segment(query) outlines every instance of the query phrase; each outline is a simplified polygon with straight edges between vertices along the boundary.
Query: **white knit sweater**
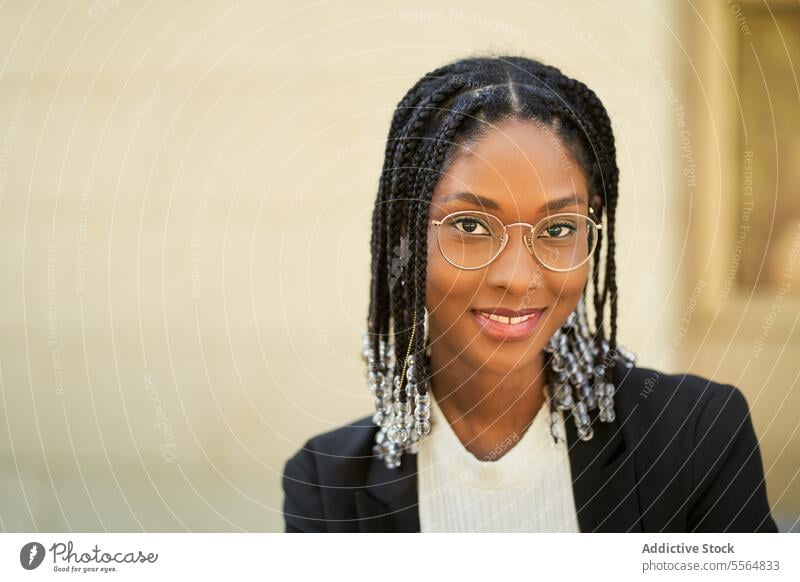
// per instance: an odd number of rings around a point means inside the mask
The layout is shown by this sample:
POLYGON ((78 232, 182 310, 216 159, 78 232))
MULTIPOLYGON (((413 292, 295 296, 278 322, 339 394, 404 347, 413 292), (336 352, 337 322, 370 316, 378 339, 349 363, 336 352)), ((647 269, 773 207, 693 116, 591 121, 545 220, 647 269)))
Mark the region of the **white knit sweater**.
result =
MULTIPOLYGON (((565 440, 555 443, 549 433, 549 412, 546 400, 533 422, 520 438, 515 435, 498 444, 492 455, 497 460, 481 461, 466 449, 457 436, 431 394, 431 433, 422 439, 418 455, 418 491, 421 532, 579 532, 573 495, 569 460, 565 440)), ((559 427, 562 440, 565 434, 562 417, 559 427)))

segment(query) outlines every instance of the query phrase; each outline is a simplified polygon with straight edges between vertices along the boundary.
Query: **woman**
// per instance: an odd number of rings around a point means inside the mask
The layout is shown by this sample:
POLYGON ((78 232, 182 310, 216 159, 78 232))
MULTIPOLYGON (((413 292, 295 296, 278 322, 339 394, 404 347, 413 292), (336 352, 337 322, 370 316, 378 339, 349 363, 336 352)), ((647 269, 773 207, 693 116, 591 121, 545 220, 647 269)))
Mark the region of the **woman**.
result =
POLYGON ((524 57, 476 57, 455 61, 426 75, 401 99, 392 119, 373 218, 371 298, 364 352, 376 414, 313 438, 287 462, 283 475, 285 531, 585 531, 777 531, 767 500, 761 458, 745 398, 737 388, 690 375, 668 375, 635 366, 634 356, 617 344, 617 295, 614 233, 618 178, 613 131, 605 107, 589 88, 552 67, 524 57), (590 330, 585 304, 591 294, 595 325, 590 330))

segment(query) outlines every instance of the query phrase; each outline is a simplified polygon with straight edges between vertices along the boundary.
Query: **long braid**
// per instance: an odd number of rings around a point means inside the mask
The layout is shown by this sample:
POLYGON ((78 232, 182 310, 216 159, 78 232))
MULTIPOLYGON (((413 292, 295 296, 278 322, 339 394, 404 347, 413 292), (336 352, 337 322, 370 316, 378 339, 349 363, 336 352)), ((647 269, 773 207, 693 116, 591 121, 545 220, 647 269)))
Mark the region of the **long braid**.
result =
POLYGON ((388 281, 391 255, 396 239, 387 230, 392 229, 396 232, 400 225, 395 218, 395 205, 389 201, 393 199, 397 188, 398 178, 403 171, 406 146, 402 130, 415 110, 415 106, 425 95, 422 87, 430 81, 431 74, 423 78, 404 96, 395 109, 387 140, 378 196, 373 214, 373 271, 376 275, 372 280, 369 329, 373 334, 373 349, 377 349, 379 338, 389 335, 389 319, 391 311, 383 307, 392 303, 388 281))
MULTIPOLYGON (((402 134, 398 139, 399 145, 395 154, 393 166, 396 170, 390 192, 391 201, 388 209, 389 239, 385 251, 390 265, 394 249, 399 245, 403 226, 405 226, 405 234, 410 237, 415 231, 411 228, 409 202, 417 199, 415 192, 419 174, 419 168, 425 168, 426 142, 421 133, 428 118, 438 113, 438 106, 462 88, 463 82, 459 80, 445 82, 443 87, 437 88, 420 102, 412 115, 407 118, 402 134)), ((399 363, 405 356, 405 351, 408 341, 407 337, 413 325, 412 300, 409 282, 405 277, 399 281, 395 280, 390 292, 389 302, 396 317, 395 324, 395 358, 399 363)))
MULTIPOLYGON (((610 326, 609 347, 612 354, 616 350, 618 309, 618 297, 616 281, 615 248, 615 217, 618 198, 618 188, 619 172, 616 160, 616 150, 610 118, 597 95, 583 83, 573 80, 574 93, 583 101, 588 112, 588 117, 596 128, 603 152, 602 160, 605 167, 601 167, 601 177, 606 209, 606 220, 608 248, 606 255, 603 295, 601 305, 605 309, 605 300, 608 299, 610 307, 610 326)), ((605 378, 609 383, 612 379, 612 366, 606 366, 605 378)))
POLYGON ((418 93, 413 89, 399 103, 394 113, 386 145, 384 157, 384 164, 379 185, 379 189, 372 217, 372 242, 371 246, 372 266, 372 271, 375 275, 371 282, 368 328, 372 334, 372 348, 377 353, 379 341, 384 335, 388 335, 388 313, 380 307, 387 303, 387 290, 382 283, 387 279, 387 265, 385 253, 381 250, 385 247, 386 233, 386 225, 391 223, 386 216, 386 200, 389 196, 392 173, 391 168, 397 143, 392 138, 403 124, 409 113, 408 105, 418 98, 418 93))
MULTIPOLYGON (((612 354, 616 351, 617 345, 617 324, 618 312, 617 304, 618 296, 616 279, 615 250, 616 243, 614 234, 615 218, 617 202, 617 197, 616 193, 617 185, 616 175, 611 181, 610 188, 614 190, 614 195, 609 197, 607 213, 608 237, 608 247, 605 278, 610 302, 610 331, 609 346, 612 354)), ((606 369, 605 378, 607 382, 612 382, 612 370, 610 365, 606 369)))
POLYGON ((392 197, 398 176, 404 169, 402 163, 404 152, 397 153, 398 147, 404 151, 406 143, 402 138, 402 129, 416 110, 415 105, 425 97, 425 88, 432 83, 440 82, 440 76, 452 70, 458 70, 460 65, 456 63, 446 65, 427 74, 414 85, 401 100, 395 108, 387 140, 384 157, 384 163, 372 220, 371 254, 372 258, 372 272, 376 274, 371 282, 368 328, 372 335, 372 349, 377 350, 381 338, 389 335, 389 310, 381 308, 390 302, 389 289, 381 283, 386 281, 391 258, 381 251, 386 247, 387 225, 391 226, 396 223, 387 212, 387 201, 392 197))

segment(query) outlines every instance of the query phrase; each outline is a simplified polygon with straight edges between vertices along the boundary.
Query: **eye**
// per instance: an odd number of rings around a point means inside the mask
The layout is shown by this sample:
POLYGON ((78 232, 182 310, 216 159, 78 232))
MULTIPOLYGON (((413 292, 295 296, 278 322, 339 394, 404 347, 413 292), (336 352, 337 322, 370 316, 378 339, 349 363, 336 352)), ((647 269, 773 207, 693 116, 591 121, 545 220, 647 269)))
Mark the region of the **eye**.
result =
POLYGON ((491 235, 490 228, 486 222, 475 216, 463 216, 454 219, 453 224, 459 232, 470 235, 483 236, 491 235))
POLYGON ((566 221, 559 221, 546 225, 542 232, 544 238, 550 238, 561 239, 569 237, 577 231, 576 225, 566 221))

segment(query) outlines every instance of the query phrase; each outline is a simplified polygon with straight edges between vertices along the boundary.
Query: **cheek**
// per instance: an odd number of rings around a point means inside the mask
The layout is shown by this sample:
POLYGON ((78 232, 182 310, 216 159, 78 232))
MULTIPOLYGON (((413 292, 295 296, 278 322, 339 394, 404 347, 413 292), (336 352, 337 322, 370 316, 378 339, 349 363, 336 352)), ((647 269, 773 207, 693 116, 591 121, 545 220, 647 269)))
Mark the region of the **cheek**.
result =
POLYGON ((558 274, 554 273, 546 277, 546 285, 550 294, 555 298, 553 314, 554 319, 558 320, 559 326, 577 306, 585 288, 590 271, 588 265, 585 265, 580 268, 571 272, 558 274))
POLYGON ((565 273, 551 273, 550 276, 546 276, 547 284, 551 292, 556 296, 562 296, 571 297, 582 292, 586 284, 589 273, 589 269, 587 264, 573 271, 565 273))
POLYGON ((477 271, 465 271, 452 266, 443 258, 434 240, 433 247, 429 244, 426 276, 427 280, 426 289, 426 306, 432 319, 438 316, 446 316, 450 319, 467 310, 471 304, 481 284, 481 273, 477 271))

